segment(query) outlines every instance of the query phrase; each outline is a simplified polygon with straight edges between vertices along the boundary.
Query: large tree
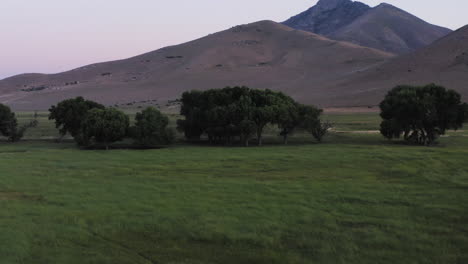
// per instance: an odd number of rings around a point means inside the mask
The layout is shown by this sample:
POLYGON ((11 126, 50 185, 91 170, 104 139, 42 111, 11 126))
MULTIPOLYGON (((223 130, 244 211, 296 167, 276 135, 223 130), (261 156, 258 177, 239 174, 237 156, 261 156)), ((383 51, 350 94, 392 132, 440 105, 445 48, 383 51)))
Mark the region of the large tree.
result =
POLYGON ((86 100, 82 97, 75 97, 77 98, 65 100, 50 108, 49 120, 55 120, 56 129, 57 127, 61 135, 63 136, 68 133, 74 138, 80 135, 83 121, 85 120, 88 112, 92 109, 104 109, 105 107, 98 103, 88 100, 86 100))
POLYGON ((458 129, 462 127, 463 123, 467 119, 466 111, 467 105, 461 103, 461 96, 455 90, 448 90, 441 86, 431 84, 422 87, 406 86, 398 86, 391 90, 380 104, 382 121, 381 126, 381 134, 389 139, 398 138, 402 136, 407 141, 423 145, 429 145, 435 142, 439 136, 445 134, 447 129, 458 129))
POLYGON ((148 107, 141 112, 137 113, 135 119, 135 124, 132 129, 133 131, 132 135, 138 145, 145 146, 153 146, 170 144, 173 140, 173 134, 167 127, 169 123, 169 118, 153 107, 148 107))
POLYGON ((123 139, 127 134, 129 126, 129 119, 127 115, 120 111, 113 108, 101 109, 94 109, 90 110, 82 124, 82 128, 81 135, 83 138, 81 142, 88 145, 94 143, 103 144, 107 150, 110 144, 123 139))

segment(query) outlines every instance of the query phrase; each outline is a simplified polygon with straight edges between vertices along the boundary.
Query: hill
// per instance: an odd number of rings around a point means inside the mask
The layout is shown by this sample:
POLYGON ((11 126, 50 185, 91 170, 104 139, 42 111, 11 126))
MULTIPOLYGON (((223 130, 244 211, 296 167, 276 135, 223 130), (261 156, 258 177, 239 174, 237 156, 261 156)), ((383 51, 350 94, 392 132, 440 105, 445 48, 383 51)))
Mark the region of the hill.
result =
POLYGON ((61 100, 79 95, 109 105, 117 105, 151 100, 161 102, 178 98, 182 92, 193 89, 206 89, 237 85, 246 85, 256 88, 267 88, 283 91, 301 101, 319 103, 325 97, 331 96, 323 90, 330 82, 352 76, 357 72, 379 65, 393 56, 384 52, 326 38, 309 32, 299 31, 271 21, 262 21, 255 23, 238 26, 188 43, 169 47, 124 60, 89 65, 59 74, 26 74, 12 77, 0 81, 0 102, 8 104, 16 109, 25 110, 46 109, 61 100))
POLYGON ((360 72, 349 78, 342 79, 327 87, 329 94, 340 94, 334 97, 332 95, 325 104, 343 105, 341 106, 349 105, 350 98, 353 98, 353 105, 374 105, 378 103, 377 98, 382 98, 388 90, 396 85, 403 84, 422 85, 430 83, 436 83, 458 91, 464 96, 464 101, 468 101, 468 25, 418 51, 389 60, 388 62, 377 67, 360 72))
POLYGON ((378 49, 397 54, 405 54, 428 45, 451 32, 450 29, 432 25, 405 11, 388 4, 381 4, 376 7, 372 8, 362 3, 349 0, 320 0, 317 5, 302 13, 284 22, 284 24, 297 29, 308 31, 323 35, 332 39, 351 42, 359 45, 378 49))

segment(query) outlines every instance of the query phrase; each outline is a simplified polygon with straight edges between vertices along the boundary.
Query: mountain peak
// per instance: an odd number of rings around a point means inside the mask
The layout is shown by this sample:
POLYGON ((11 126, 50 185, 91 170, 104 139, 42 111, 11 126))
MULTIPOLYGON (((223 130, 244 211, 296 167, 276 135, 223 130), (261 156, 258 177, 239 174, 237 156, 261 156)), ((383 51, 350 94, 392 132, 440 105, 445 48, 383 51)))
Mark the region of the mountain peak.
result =
POLYGON ((291 18, 283 23, 288 26, 297 29, 308 31, 326 36, 331 33, 347 25, 372 8, 358 1, 344 0, 320 0, 317 4, 306 11, 298 15, 291 18))
POLYGON ((337 8, 337 7, 347 3, 351 2, 351 0, 320 0, 317 4, 316 6, 323 10, 331 10, 337 8))
POLYGON ((304 12, 287 20, 283 24, 290 27, 319 34, 332 39, 349 42, 363 46, 379 49, 388 52, 399 54, 406 53, 425 46, 440 38, 451 32, 451 30, 430 24, 399 8, 387 3, 383 3, 373 8, 365 4, 358 1, 346 0, 320 0, 316 5, 304 12))

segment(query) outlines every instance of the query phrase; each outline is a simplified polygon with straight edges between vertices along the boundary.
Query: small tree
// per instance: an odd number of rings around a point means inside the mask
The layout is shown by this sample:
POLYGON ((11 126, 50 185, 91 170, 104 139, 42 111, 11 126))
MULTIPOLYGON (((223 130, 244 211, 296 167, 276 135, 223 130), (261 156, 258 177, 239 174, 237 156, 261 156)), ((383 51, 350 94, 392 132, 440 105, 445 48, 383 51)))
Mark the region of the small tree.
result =
POLYGON ((81 133, 82 124, 86 117, 88 112, 92 109, 104 109, 105 107, 98 103, 88 100, 86 100, 82 97, 75 97, 77 98, 65 100, 50 108, 49 120, 55 120, 56 128, 58 128, 61 135, 63 136, 68 133, 76 139, 82 136, 81 133))
POLYGON ((322 142, 323 138, 327 135, 328 131, 333 127, 331 123, 327 121, 323 121, 319 119, 318 120, 312 121, 312 125, 309 127, 309 131, 312 135, 318 142, 322 142))
POLYGON ((319 118, 323 111, 324 110, 316 108, 312 106, 303 106, 300 115, 302 120, 302 127, 307 131, 312 134, 313 137, 319 142, 321 142, 332 126, 332 124, 328 122, 324 122, 319 118))
POLYGON ((174 139, 174 134, 167 127, 169 123, 168 117, 164 115, 158 110, 152 107, 148 107, 140 113, 137 113, 135 119, 136 123, 132 130, 133 130, 133 137, 138 145, 147 146, 164 145, 172 143, 174 139))
POLYGON ((461 104, 461 95, 452 90, 448 90, 443 87, 432 84, 421 87, 405 86, 398 86, 391 90, 380 104, 382 121, 381 126, 381 134, 389 139, 398 138, 402 136, 407 141, 423 145, 429 145, 434 143, 440 135, 444 135, 447 129, 457 129, 462 127, 467 118, 466 109, 466 104, 461 104))
POLYGON ((35 119, 31 121, 27 124, 20 126, 18 126, 17 119, 15 115, 7 105, 0 104, 0 132, 3 136, 7 137, 9 141, 14 142, 21 140, 21 139, 28 128, 37 126, 37 120, 35 119))
POLYGON ((109 145, 114 142, 121 140, 126 136, 129 126, 129 117, 122 112, 112 108, 106 109, 93 109, 89 111, 86 118, 83 123, 81 135, 80 136, 82 145, 87 145, 94 142, 100 144, 104 144, 105 148, 109 150, 109 145))
POLYGON ((0 133, 7 138, 12 141, 12 137, 18 129, 18 125, 17 120, 15 115, 8 106, 1 104, 0 105, 0 133))

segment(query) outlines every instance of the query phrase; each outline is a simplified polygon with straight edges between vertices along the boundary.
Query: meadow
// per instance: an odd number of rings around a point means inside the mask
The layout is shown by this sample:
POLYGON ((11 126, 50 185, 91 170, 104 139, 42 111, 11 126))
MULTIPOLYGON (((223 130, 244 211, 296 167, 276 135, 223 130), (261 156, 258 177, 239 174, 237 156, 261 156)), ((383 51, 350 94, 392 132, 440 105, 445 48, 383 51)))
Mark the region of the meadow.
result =
MULTIPOLYGON (((468 131, 451 132, 434 147, 411 146, 387 141, 378 134, 365 132, 378 130, 379 118, 377 113, 327 114, 325 118, 335 123, 335 131, 320 145, 308 135, 298 132, 286 147, 271 127, 264 147, 234 147, 193 145, 180 142, 168 148, 149 150, 114 149, 110 150, 80 150, 67 138, 57 142, 58 133, 44 113, 39 113, 39 127, 29 130, 24 141, 13 144, 0 141, 0 263, 110 263, 171 263, 175 264, 240 263, 468 263, 468 131)), ((20 113, 19 118, 23 123, 30 119, 33 113, 20 113)), ((171 116, 172 124, 177 117, 171 116)))

